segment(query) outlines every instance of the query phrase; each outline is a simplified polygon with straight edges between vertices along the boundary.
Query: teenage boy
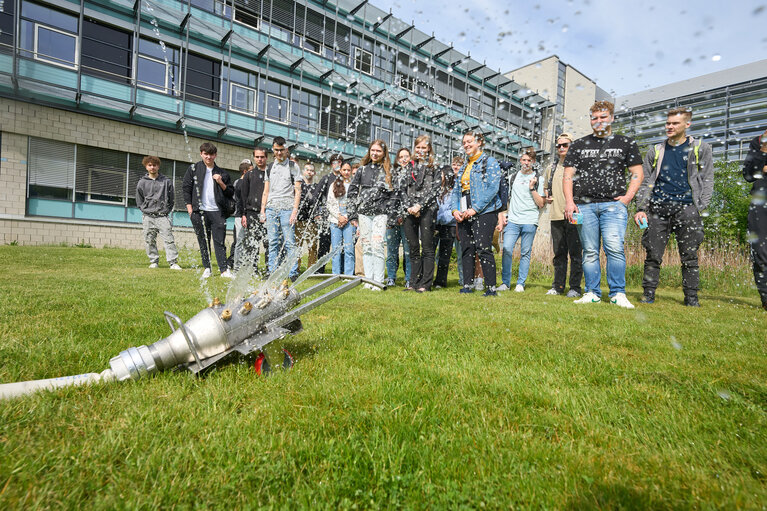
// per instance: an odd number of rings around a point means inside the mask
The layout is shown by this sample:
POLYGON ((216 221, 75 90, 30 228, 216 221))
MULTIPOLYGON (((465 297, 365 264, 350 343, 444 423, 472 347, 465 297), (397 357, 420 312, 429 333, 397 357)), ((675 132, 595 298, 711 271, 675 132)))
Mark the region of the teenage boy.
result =
POLYGON ((145 156, 141 162, 148 173, 139 179, 136 190, 136 203, 143 215, 143 232, 146 245, 146 252, 150 262, 149 268, 158 268, 159 258, 156 242, 158 232, 162 238, 165 245, 166 258, 172 270, 182 270, 177 262, 178 254, 173 235, 171 222, 169 216, 173 210, 175 197, 172 180, 159 172, 161 161, 157 156, 145 156))
POLYGON ((255 166, 243 176, 239 187, 240 201, 242 208, 240 212, 241 216, 235 219, 244 228, 245 232, 243 243, 243 251, 240 256, 240 262, 252 259, 253 268, 257 270, 260 256, 260 248, 263 243, 265 254, 268 248, 265 225, 266 217, 260 215, 266 177, 267 163, 266 149, 256 147, 253 151, 255 166))
POLYGON ((189 166, 183 179, 182 190, 187 210, 196 235, 201 254, 202 263, 205 268, 201 278, 208 278, 211 274, 210 247, 211 235, 213 240, 213 244, 220 275, 225 278, 231 278, 235 276, 228 270, 225 244, 226 230, 226 218, 222 212, 225 208, 225 201, 232 198, 234 194, 230 176, 216 165, 217 147, 208 141, 200 145, 201 161, 189 166))
POLYGON ((670 234, 674 232, 680 256, 685 306, 699 307, 698 293, 699 277, 698 249, 704 238, 703 223, 699 212, 706 210, 713 192, 714 178, 712 151, 710 145, 685 134, 691 123, 691 112, 684 108, 675 108, 668 112, 665 127, 667 140, 650 148, 645 155, 643 163, 644 179, 636 197, 637 211, 633 219, 640 228, 647 227, 641 240, 646 252, 643 281, 644 293, 639 302, 649 304, 655 302, 655 291, 658 285, 662 260, 670 234))
POLYGON ((624 240, 628 219, 628 205, 640 187, 643 176, 641 155, 635 141, 628 137, 612 133, 611 125, 614 120, 614 105, 607 101, 597 101, 590 109, 590 121, 593 133, 577 140, 571 145, 564 161, 565 170, 563 185, 565 200, 565 218, 573 223, 573 213, 582 214, 582 221, 577 223, 583 248, 583 265, 586 293, 573 303, 584 304, 601 302, 601 272, 599 254, 601 239, 607 261, 607 279, 611 303, 627 309, 634 308, 625 295, 625 277, 626 261, 624 247, 624 240), (631 175, 627 188, 626 181, 626 168, 631 175))
POLYGON ((319 183, 315 183, 313 180, 315 176, 315 169, 314 165, 310 163, 305 163, 303 170, 303 183, 301 186, 301 195, 298 215, 295 229, 298 246, 301 247, 304 242, 307 244, 308 250, 307 266, 311 266, 317 261, 318 245, 318 238, 317 223, 314 219, 314 215, 317 210, 320 197, 318 193, 319 183))
POLYGON ((250 159, 243 159, 239 166, 240 177, 234 181, 233 185, 234 191, 235 207, 234 220, 234 242, 231 247, 228 262, 229 270, 238 271, 240 267, 241 257, 243 248, 243 241, 245 234, 245 230, 240 219, 243 215, 243 208, 239 191, 242 180, 246 173, 253 169, 253 165, 250 159))
MULTIPOLYGON (((295 236, 294 227, 297 218, 301 195, 302 174, 297 164, 288 159, 288 152, 285 146, 286 142, 283 137, 274 137, 272 147, 275 159, 267 168, 261 208, 261 213, 265 215, 269 245, 268 272, 272 273, 282 261, 281 254, 290 255, 295 247, 295 236)), ((290 269, 290 280, 295 280, 298 275, 298 258, 295 263, 290 269)))
POLYGON ((756 137, 750 142, 749 149, 743 165, 743 175, 746 181, 753 183, 751 191, 751 201, 748 213, 748 228, 755 283, 761 298, 762 307, 767 311, 767 130, 761 135, 756 137))

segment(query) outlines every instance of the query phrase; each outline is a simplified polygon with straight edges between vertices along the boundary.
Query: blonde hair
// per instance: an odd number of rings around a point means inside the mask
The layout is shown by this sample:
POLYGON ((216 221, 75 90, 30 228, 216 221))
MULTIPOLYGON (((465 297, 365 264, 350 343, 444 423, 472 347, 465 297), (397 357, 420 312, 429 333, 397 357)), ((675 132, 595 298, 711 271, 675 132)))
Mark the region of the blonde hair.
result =
POLYGON ((411 155, 415 154, 415 147, 424 142, 426 142, 428 147, 429 155, 428 159, 427 166, 432 167, 434 164, 434 153, 431 141, 431 139, 429 135, 424 134, 417 137, 414 142, 413 151, 411 155))

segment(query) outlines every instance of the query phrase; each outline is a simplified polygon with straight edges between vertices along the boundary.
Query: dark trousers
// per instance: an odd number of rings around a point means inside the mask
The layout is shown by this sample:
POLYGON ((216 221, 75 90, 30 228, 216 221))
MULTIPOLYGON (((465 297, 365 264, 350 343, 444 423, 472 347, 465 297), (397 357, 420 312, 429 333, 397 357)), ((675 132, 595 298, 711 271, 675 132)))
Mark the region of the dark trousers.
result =
POLYGON ((227 270, 227 260, 225 243, 226 231, 226 220, 219 211, 193 211, 190 217, 197 239, 201 254, 202 263, 205 268, 211 268, 210 253, 210 248, 211 236, 213 241, 213 245, 219 270, 222 273, 227 270))
POLYGON ((683 289, 685 296, 696 295, 699 287, 699 278, 698 249, 704 238, 702 221, 695 204, 664 203, 651 205, 648 212, 648 227, 642 237, 642 244, 646 250, 646 256, 644 266, 643 289, 654 291, 658 285, 662 260, 670 234, 674 233, 678 247, 681 263, 683 289))
POLYGON ((475 216, 458 223, 458 234, 462 251, 461 260, 463 268, 464 286, 470 285, 474 274, 475 254, 478 255, 484 278, 485 286, 496 287, 496 266, 492 248, 493 234, 498 221, 496 211, 475 216))
POLYGON ((454 243, 456 227, 453 225, 436 225, 437 238, 436 236, 437 269, 436 276, 434 280, 434 284, 442 287, 446 287, 450 260, 454 243))
POLYGON ((404 222, 404 228, 410 251, 411 277, 412 288, 419 289, 423 288, 427 290, 431 289, 434 275, 434 218, 437 211, 433 208, 421 212, 419 216, 406 215, 404 222))
MULTIPOLYGON (((318 225, 318 231, 319 240, 317 258, 321 258, 330 252, 331 244, 331 236, 328 219, 323 219, 318 225)), ((325 266, 324 266, 318 270, 318 273, 325 273, 325 266)), ((342 265, 341 264, 343 270, 343 263, 342 265)))
POLYGON ((582 256, 583 251, 577 227, 566 220, 552 220, 550 224, 554 255, 553 259, 554 273, 554 280, 552 286, 558 293, 563 293, 566 282, 568 262, 568 255, 570 262, 570 268, 569 289, 582 293, 581 282, 583 277, 582 256))
POLYGON ((753 199, 748 211, 748 228, 751 251, 750 249, 756 287, 761 297, 763 303, 767 302, 767 204, 763 203, 757 205, 753 199))
POLYGON ((258 265, 260 258, 260 252, 262 247, 266 258, 265 268, 268 268, 268 239, 265 224, 259 221, 259 213, 251 211, 246 211, 247 223, 246 232, 243 241, 240 256, 240 265, 243 266, 250 263, 254 269, 258 270, 258 265))

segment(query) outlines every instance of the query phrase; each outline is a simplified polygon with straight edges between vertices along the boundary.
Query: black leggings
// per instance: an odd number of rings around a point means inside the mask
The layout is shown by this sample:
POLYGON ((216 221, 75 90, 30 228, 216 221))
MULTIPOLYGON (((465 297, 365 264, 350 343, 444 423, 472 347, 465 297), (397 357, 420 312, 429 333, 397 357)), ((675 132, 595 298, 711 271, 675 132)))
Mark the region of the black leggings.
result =
POLYGON ((478 255, 483 272, 485 286, 496 287, 496 265, 492 250, 493 235, 498 219, 495 211, 474 216, 457 224, 461 250, 461 259, 463 267, 464 286, 469 285, 474 274, 475 254, 478 255))

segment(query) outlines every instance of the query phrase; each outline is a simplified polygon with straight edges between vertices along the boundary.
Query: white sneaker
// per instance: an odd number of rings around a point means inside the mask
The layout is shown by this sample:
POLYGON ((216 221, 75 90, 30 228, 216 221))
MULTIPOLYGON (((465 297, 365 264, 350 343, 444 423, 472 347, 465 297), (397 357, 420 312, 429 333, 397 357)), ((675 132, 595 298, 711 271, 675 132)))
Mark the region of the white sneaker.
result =
POLYGON ((627 309, 634 309, 635 307, 629 301, 624 293, 617 293, 611 298, 611 303, 627 309))
POLYGON ((178 271, 183 269, 176 263, 174 263, 170 265, 170 269, 172 270, 176 270, 178 271))
POLYGON ((235 277, 235 275, 228 269, 221 273, 221 277, 223 278, 234 279, 235 277))
POLYGON ((515 287, 514 291, 518 293, 524 292, 525 290, 525 289, 523 285, 517 284, 515 287))
POLYGON ((475 290, 483 290, 484 288, 484 279, 480 277, 474 279, 474 286, 475 290))
POLYGON ((587 292, 579 299, 574 301, 573 303, 577 304, 581 304, 600 303, 602 299, 593 292, 587 292))
POLYGON ((206 279, 210 277, 212 273, 210 268, 206 268, 200 278, 202 279, 206 279))
POLYGON ((544 294, 547 295, 559 295, 559 293, 555 290, 557 289, 551 288, 544 294))
POLYGON ((149 266, 150 269, 155 269, 159 267, 158 263, 151 263, 149 266))
POLYGON ((509 289, 509 287, 504 284, 501 284, 500 286, 496 288, 497 293, 498 292, 502 292, 510 290, 509 289))

